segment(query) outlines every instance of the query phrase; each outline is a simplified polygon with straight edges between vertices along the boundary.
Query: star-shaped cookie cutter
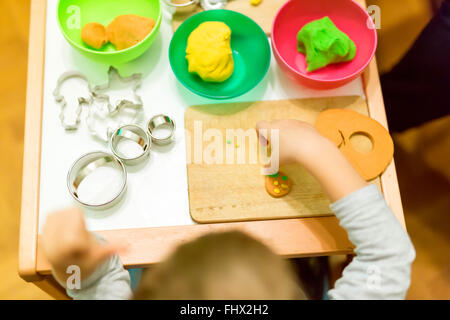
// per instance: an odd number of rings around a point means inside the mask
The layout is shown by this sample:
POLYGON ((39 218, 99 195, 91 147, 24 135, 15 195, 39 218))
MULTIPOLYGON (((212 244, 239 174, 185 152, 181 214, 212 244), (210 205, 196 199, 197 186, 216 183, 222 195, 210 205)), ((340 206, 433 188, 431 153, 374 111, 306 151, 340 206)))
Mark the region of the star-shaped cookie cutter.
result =
POLYGON ((115 68, 111 66, 108 72, 108 82, 104 84, 94 86, 92 90, 93 96, 97 99, 105 100, 108 104, 109 113, 113 113, 117 111, 117 109, 128 106, 133 107, 142 107, 143 103, 141 97, 137 94, 137 90, 140 88, 142 81, 142 74, 138 73, 133 74, 128 77, 122 77, 115 68), (110 100, 110 96, 107 94, 105 94, 110 88, 114 78, 118 79, 121 82, 127 84, 132 83, 132 88, 133 96, 135 101, 131 101, 126 99, 121 99, 113 103, 110 100))
POLYGON ((137 90, 140 88, 142 81, 142 75, 138 73, 132 75, 128 77, 122 77, 115 68, 111 66, 108 72, 108 82, 101 85, 94 86, 92 91, 93 97, 93 102, 86 120, 87 126, 90 134, 100 139, 105 142, 108 142, 110 137, 116 128, 125 124, 134 124, 139 120, 143 110, 143 103, 141 97, 137 94, 137 90), (106 94, 114 78, 118 79, 121 83, 132 84, 131 88, 132 90, 134 101, 125 99, 121 99, 115 102, 111 102, 110 95, 106 94), (114 118, 118 118, 119 122, 115 122, 113 126, 106 126, 106 132, 103 130, 99 130, 96 126, 96 119, 105 122, 109 119, 112 120, 114 118), (123 113, 128 113, 132 115, 128 122, 120 121, 120 115, 123 113), (106 104, 106 108, 96 108, 100 104, 106 104))

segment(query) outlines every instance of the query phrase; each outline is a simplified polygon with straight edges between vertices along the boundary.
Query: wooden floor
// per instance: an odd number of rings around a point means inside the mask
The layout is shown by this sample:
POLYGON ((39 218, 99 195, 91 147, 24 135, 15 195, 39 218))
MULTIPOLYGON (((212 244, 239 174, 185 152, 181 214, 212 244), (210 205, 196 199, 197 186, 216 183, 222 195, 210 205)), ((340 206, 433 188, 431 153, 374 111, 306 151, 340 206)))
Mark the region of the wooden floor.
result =
POLYGON ((412 272, 412 285, 408 295, 409 299, 450 299, 450 145, 450 116, 441 120, 407 132, 395 137, 396 145, 396 157, 400 185, 407 227, 416 249, 417 255, 412 272))
POLYGON ((0 123, 2 134, 0 138, 0 222, 0 299, 48 299, 49 297, 34 285, 24 282, 17 274, 17 260, 19 225, 20 202, 21 192, 21 179, 23 148, 24 116, 26 83, 28 38, 29 15, 30 6, 28 0, 0 0, 0 7, 0 112, 0 123))
MULTIPOLYGON (((450 299, 450 166, 450 117, 441 120, 396 136, 396 161, 407 226, 416 248, 417 258, 413 266, 412 284, 407 298, 414 299, 450 299)), ((34 286, 23 281, 17 276, 17 260, 23 143, 27 46, 29 15, 29 0, 0 0, 0 7, 0 119, 1 130, 0 145, 0 253, 0 299, 49 299, 47 295, 34 286)), ((380 0, 374 1, 382 7, 382 19, 386 22, 385 27, 380 32, 380 48, 378 55, 382 69, 388 70, 408 47, 420 29, 430 17, 424 10, 424 0, 380 0), (403 21, 399 17, 409 12, 416 17, 404 16, 403 21), (415 28, 404 28, 407 24, 415 22, 415 28), (398 3, 409 4, 408 11, 398 3), (404 25, 400 28, 393 21, 399 21, 404 25), (400 6, 403 10, 401 14, 395 11, 400 6), (390 53, 388 48, 395 48, 395 54, 390 53)))

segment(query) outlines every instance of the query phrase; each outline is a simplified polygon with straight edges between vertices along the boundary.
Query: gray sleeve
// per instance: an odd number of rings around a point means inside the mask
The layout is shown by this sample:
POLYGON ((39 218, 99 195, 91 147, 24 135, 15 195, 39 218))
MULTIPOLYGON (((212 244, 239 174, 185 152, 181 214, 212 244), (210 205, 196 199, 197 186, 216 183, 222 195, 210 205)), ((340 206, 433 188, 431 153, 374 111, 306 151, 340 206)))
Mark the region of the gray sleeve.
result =
POLYGON ((340 221, 340 225, 347 231, 350 241, 356 246, 355 251, 356 255, 351 263, 344 269, 342 278, 336 281, 335 288, 328 292, 329 299, 404 299, 410 284, 411 264, 415 257, 415 250, 407 233, 398 221, 384 199, 381 193, 376 186, 370 185, 354 192, 331 205, 332 210, 340 221))
MULTIPOLYGON (((67 295, 76 300, 123 300, 130 299, 132 295, 129 272, 124 268, 122 263, 117 255, 114 255, 98 267, 88 278, 81 281, 78 288, 71 289, 67 288, 66 284, 61 281, 53 274, 54 278, 66 289, 67 295)), ((105 241, 97 235, 96 235, 100 241, 105 241)))
POLYGON ((129 272, 124 268, 118 256, 113 256, 99 267, 95 271, 95 272, 86 279, 82 281, 80 289, 67 289, 67 294, 75 300, 123 300, 130 299, 132 295, 129 272))

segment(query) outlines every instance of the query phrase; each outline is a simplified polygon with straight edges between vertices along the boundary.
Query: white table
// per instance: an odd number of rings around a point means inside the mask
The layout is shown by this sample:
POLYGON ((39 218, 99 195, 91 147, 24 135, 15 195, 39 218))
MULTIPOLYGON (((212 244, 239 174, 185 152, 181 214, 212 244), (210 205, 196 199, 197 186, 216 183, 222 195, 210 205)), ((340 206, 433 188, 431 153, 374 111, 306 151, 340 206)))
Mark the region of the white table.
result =
MULTIPOLYGON (((104 211, 85 210, 87 225, 90 230, 109 230, 184 225, 194 224, 189 214, 184 132, 184 112, 190 105, 210 104, 216 101, 198 96, 190 92, 177 81, 171 69, 168 58, 168 50, 172 33, 170 17, 165 11, 158 36, 148 51, 136 60, 117 67, 121 75, 128 76, 134 73, 143 73, 142 87, 139 91, 144 103, 145 119, 149 119, 152 115, 163 113, 172 117, 177 124, 176 141, 172 146, 151 150, 151 160, 142 168, 128 167, 128 186, 124 198, 119 205, 104 211), (161 181, 173 181, 168 192, 160 188, 161 181)), ((109 65, 94 62, 73 49, 65 40, 57 24, 56 13, 57 0, 48 0, 47 9, 46 42, 43 102, 41 168, 39 215, 39 229, 41 229, 49 212, 76 204, 66 188, 66 177, 72 163, 79 157, 85 153, 98 150, 109 151, 108 146, 92 137, 83 123, 77 132, 66 132, 61 126, 58 116, 60 107, 54 100, 53 93, 57 79, 64 71, 77 70, 86 75, 92 84, 101 84, 106 82, 109 65)), ((333 90, 319 91, 306 88, 289 81, 281 71, 272 56, 271 66, 268 73, 259 85, 246 94, 223 102, 270 100, 332 96, 359 95, 365 97, 361 77, 346 86, 333 90)))

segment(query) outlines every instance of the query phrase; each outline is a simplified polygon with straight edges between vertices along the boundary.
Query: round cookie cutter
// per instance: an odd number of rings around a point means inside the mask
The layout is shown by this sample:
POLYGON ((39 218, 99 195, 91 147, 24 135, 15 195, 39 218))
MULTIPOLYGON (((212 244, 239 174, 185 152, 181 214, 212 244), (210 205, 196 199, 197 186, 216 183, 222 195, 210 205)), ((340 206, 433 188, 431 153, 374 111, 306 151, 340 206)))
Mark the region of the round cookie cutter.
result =
POLYGON ((105 152, 97 151, 95 152, 87 153, 75 161, 71 167, 67 176, 67 185, 69 192, 76 201, 85 206, 92 209, 106 209, 119 202, 126 188, 127 174, 124 164, 117 158, 111 154, 105 152), (78 192, 78 188, 83 180, 95 170, 104 166, 112 166, 121 172, 121 186, 118 192, 111 195, 110 199, 101 203, 97 203, 85 201, 79 198, 78 192))
POLYGON ((224 9, 227 3, 227 0, 200 0, 200 3, 204 10, 211 10, 220 9, 224 9))
POLYGON ((200 0, 193 0, 187 1, 183 3, 178 3, 172 0, 164 0, 165 3, 169 6, 173 8, 175 8, 175 12, 184 14, 185 13, 190 13, 195 11, 198 7, 200 0))
POLYGON ((147 127, 150 136, 153 142, 158 145, 165 145, 171 142, 175 133, 176 127, 175 122, 168 116, 161 114, 154 116, 149 120, 147 127), (163 129, 164 128, 169 129, 169 133, 165 136, 161 137, 155 137, 155 131, 159 129, 163 129))
POLYGON ((116 129, 111 136, 110 141, 110 147, 115 157, 119 158, 121 161, 127 165, 135 165, 145 160, 149 156, 149 152, 151 145, 152 140, 150 138, 149 134, 139 126, 132 124, 124 125, 116 129), (132 141, 139 145, 142 149, 142 153, 136 156, 132 155, 128 155, 124 152, 119 150, 119 145, 124 139, 132 141))

